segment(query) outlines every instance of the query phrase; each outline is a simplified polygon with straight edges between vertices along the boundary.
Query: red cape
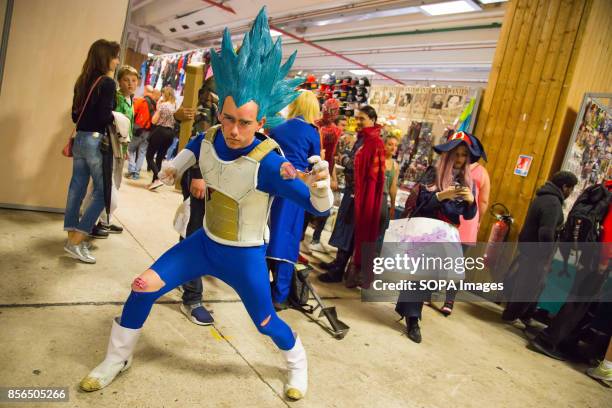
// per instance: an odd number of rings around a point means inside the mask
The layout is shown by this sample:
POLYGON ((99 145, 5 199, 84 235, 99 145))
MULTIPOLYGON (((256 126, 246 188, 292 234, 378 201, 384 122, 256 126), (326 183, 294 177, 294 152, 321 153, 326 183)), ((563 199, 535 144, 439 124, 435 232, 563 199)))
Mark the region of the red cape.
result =
POLYGON ((353 262, 357 268, 361 265, 362 243, 375 243, 378 238, 379 230, 381 206, 385 179, 385 155, 384 144, 380 135, 381 125, 362 129, 358 134, 358 138, 365 138, 363 144, 356 153, 354 162, 355 198, 355 241, 353 262))

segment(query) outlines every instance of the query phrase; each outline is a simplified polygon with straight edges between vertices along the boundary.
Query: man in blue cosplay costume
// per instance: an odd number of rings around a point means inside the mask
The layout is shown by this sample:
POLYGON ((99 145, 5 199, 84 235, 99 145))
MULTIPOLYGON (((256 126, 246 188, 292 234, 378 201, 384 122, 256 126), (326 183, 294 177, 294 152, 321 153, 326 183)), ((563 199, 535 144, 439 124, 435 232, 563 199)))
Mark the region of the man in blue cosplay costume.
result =
POLYGON ((203 275, 209 275, 224 281, 238 293, 253 322, 261 333, 270 336, 282 352, 287 362, 288 376, 284 394, 291 399, 302 399, 307 389, 307 361, 303 344, 287 324, 276 315, 271 298, 268 270, 265 259, 268 231, 267 222, 273 195, 294 201, 313 214, 326 214, 333 202, 327 163, 316 156, 309 158, 314 170, 303 181, 295 176, 296 172, 287 167, 287 162, 276 150, 277 144, 256 131, 298 95, 295 89, 304 79, 284 79, 295 60, 295 52, 283 66, 280 37, 273 45, 264 8, 257 17, 250 31, 245 37, 238 55, 234 52, 229 31, 225 30, 220 55, 211 49, 211 60, 220 100, 220 126, 211 128, 191 141, 160 174, 160 179, 170 185, 184 171, 198 161, 207 187, 204 227, 167 251, 146 271, 134 280, 131 293, 124 307, 121 318, 113 321, 106 359, 79 383, 82 390, 89 391, 98 390, 110 384, 119 373, 128 369, 131 364, 133 351, 145 321, 156 299, 183 283, 203 275))

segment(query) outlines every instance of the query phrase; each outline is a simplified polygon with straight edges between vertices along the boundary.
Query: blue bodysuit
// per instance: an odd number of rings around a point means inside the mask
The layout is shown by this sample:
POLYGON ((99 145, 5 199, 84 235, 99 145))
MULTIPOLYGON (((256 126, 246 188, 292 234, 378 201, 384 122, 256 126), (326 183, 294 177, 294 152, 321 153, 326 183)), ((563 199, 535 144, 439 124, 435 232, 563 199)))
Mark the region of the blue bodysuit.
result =
MULTIPOLYGON (((183 283, 204 275, 216 277, 229 285, 237 292, 253 322, 261 333, 269 336, 281 350, 291 350, 296 342, 290 327, 276 315, 272 302, 268 270, 265 259, 267 245, 247 247, 236 247, 217 243, 208 237, 203 228, 196 232, 164 253, 151 267, 159 276, 165 285, 157 292, 136 292, 132 291, 124 307, 121 319, 121 326, 134 329, 142 327, 155 301, 166 293, 183 283)), ((323 214, 311 205, 309 188, 300 179, 286 180, 281 177, 281 165, 288 160, 275 152, 270 152, 260 162, 257 181, 257 190, 293 201, 306 210, 317 215, 323 214)), ((220 129, 212 144, 220 160, 231 161, 247 154, 259 144, 257 137, 250 146, 240 149, 230 149, 226 144, 220 129)), ((186 147, 199 159, 200 148, 204 135, 202 134, 190 141, 186 147)))

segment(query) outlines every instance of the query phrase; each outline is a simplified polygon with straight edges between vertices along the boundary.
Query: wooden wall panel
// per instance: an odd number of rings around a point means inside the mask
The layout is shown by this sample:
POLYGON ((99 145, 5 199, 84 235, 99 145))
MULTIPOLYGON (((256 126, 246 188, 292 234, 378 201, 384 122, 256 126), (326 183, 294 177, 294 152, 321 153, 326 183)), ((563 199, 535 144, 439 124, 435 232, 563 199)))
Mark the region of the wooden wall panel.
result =
MULTIPOLYGON (((550 168, 552 172, 560 168, 585 92, 612 93, 612 24, 612 3, 608 0, 596 0, 587 5, 588 23, 581 27, 577 41, 580 46, 575 57, 575 63, 570 66, 561 100, 565 100, 565 108, 558 110, 553 126, 552 134, 558 134, 560 138, 550 140, 548 149, 555 151, 556 155, 547 155, 544 164, 544 168, 550 168)), ((545 181, 549 174, 541 173, 539 183, 545 181)))
POLYGON ((147 59, 147 55, 141 54, 137 52, 130 48, 128 48, 125 54, 125 58, 122 64, 130 65, 140 72, 140 68, 142 63, 147 59))
MULTIPOLYGON (((537 188, 558 168, 565 149, 573 121, 571 110, 577 111, 584 91, 610 91, 610 40, 612 33, 608 22, 612 20, 610 3, 606 0, 511 0, 508 5, 494 62, 475 132, 486 148, 489 161, 486 166, 490 174, 492 187, 490 203, 501 202, 509 208, 517 221, 510 239, 515 239, 537 188), (512 174, 519 154, 526 154, 534 157, 528 178, 512 174)), ((479 237, 481 241, 487 240, 493 218, 484 214, 479 237)))
POLYGON ((54 211, 63 211, 72 169, 72 160, 62 156, 60 152, 67 141, 73 127, 70 115, 74 83, 80 72, 91 44, 101 38, 120 42, 125 22, 129 0, 109 0, 102 2, 85 2, 78 0, 19 0, 14 2, 0 104, 0 150, 4 154, 0 164, 0 173, 9 181, 0 185, 0 207, 36 209, 54 211))

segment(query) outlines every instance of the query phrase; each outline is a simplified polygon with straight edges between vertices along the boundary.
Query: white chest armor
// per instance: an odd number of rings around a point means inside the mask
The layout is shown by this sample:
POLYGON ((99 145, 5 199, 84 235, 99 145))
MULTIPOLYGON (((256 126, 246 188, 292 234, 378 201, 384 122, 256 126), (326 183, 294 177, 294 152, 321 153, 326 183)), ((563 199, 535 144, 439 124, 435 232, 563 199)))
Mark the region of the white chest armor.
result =
POLYGON ((278 146, 272 139, 268 139, 257 146, 247 155, 232 161, 223 161, 217 155, 213 145, 214 138, 217 132, 218 125, 209 129, 201 145, 199 164, 206 185, 205 214, 203 226, 208 236, 215 241, 225 245, 245 247, 250 246, 259 246, 268 241, 269 233, 267 224, 272 198, 268 194, 256 189, 260 162, 266 155, 278 146))

